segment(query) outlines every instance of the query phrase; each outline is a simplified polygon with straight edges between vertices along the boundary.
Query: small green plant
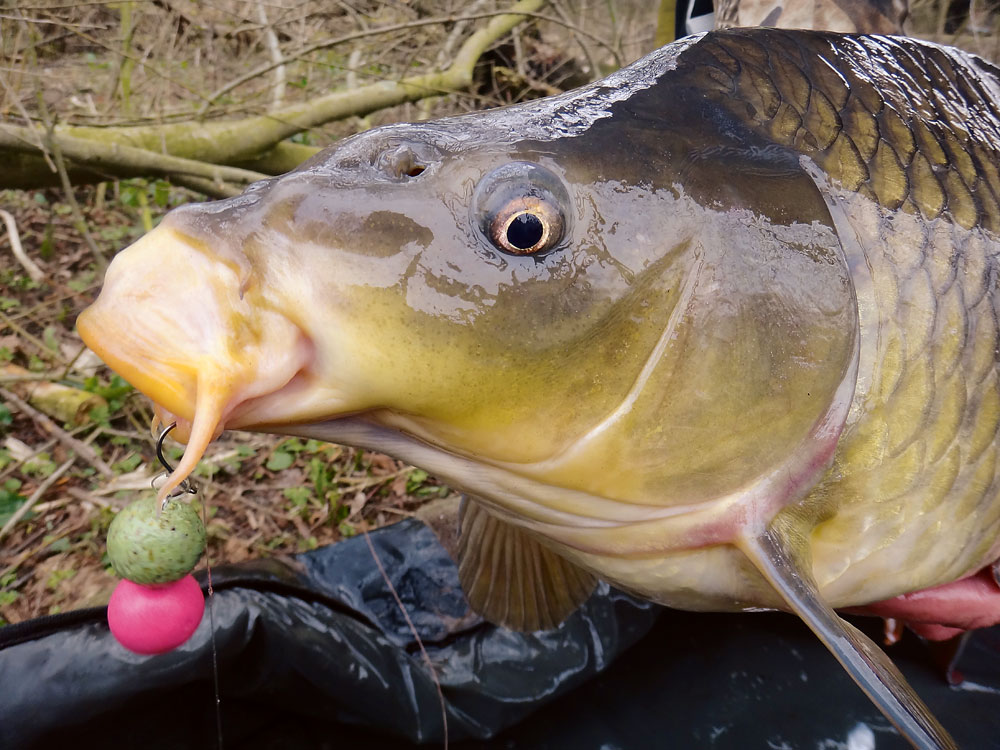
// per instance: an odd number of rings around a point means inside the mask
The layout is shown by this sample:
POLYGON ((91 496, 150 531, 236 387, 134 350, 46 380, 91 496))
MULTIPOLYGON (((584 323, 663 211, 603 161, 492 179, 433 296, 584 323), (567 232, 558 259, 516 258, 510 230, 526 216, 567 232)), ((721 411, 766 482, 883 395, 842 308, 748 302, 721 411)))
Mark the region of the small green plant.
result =
POLYGON ((309 489, 302 487, 291 487, 283 490, 283 496, 290 501, 293 509, 300 513, 304 513, 308 511, 308 505, 314 494, 309 489))
POLYGON ((10 590, 12 591, 0 591, 0 607, 9 605, 15 602, 20 596, 20 592, 10 590))
POLYGON ((20 481, 13 478, 6 479, 0 489, 0 526, 6 523, 20 508, 28 498, 17 491, 21 485, 20 481))
POLYGON ((295 454, 286 450, 281 450, 281 446, 278 446, 268 459, 265 466, 268 470, 274 472, 281 471, 290 467, 295 463, 295 454))
MULTIPOLYGON (((101 70, 107 70, 110 66, 110 62, 103 60, 99 60, 95 53, 91 52, 88 52, 85 57, 86 62, 89 68, 94 71, 101 70)), ((41 195, 40 193, 35 195, 41 195)))
POLYGON ((144 460, 143 456, 139 453, 133 453, 112 465, 112 469, 122 473, 126 473, 134 471, 144 460))
POLYGON ((71 548, 71 541, 66 537, 53 538, 51 535, 47 535, 43 538, 43 542, 47 543, 47 552, 54 554, 66 552, 71 548))
POLYGON ((23 473, 41 478, 49 477, 56 470, 57 465, 48 452, 41 452, 23 464, 22 469, 23 473))
POLYGON ((79 274, 74 278, 67 282, 67 286, 73 291, 78 292, 82 292, 88 289, 95 283, 96 277, 96 270, 90 269, 79 274))
POLYGON ((103 385, 95 375, 85 379, 83 386, 85 391, 90 392, 102 397, 107 402, 107 406, 98 406, 91 409, 90 416, 97 423, 107 425, 110 419, 117 415, 126 401, 134 392, 134 388, 118 375, 114 373, 107 385, 103 385))
POLYGON ((72 578, 76 575, 77 571, 72 569, 61 569, 53 571, 47 580, 45 585, 49 589, 54 591, 64 581, 72 578))

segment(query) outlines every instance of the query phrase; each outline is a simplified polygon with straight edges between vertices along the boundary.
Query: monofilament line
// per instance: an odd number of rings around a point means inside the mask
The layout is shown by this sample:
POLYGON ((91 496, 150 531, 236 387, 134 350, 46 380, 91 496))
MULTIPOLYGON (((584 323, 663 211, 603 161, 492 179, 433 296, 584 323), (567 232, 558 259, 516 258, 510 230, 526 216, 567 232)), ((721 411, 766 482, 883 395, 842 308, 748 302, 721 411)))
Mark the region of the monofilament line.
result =
POLYGON ((433 664, 411 619, 402 601, 385 570, 374 546, 366 529, 364 529, 363 534, 373 559, 378 569, 404 618, 408 627, 416 642, 435 686, 440 703, 443 727, 443 750, 448 750, 449 741, 448 730, 447 708, 440 682, 433 664))
MULTIPOLYGON (((210 546, 206 543, 205 554, 207 581, 207 607, 209 612, 215 711, 217 731, 217 750, 223 750, 223 741, 217 648, 214 612, 214 591, 212 581, 210 551, 210 546)), ((173 468, 164 455, 163 444, 168 434, 178 425, 175 421, 163 428, 155 444, 157 458, 166 471, 168 475, 173 472, 173 468)), ((186 479, 179 487, 175 494, 196 494, 196 487, 186 479)), ((209 522, 207 504, 202 500, 203 524, 206 530, 206 537, 209 522)), ((164 505, 171 496, 168 496, 164 500, 164 505)))
MULTIPOLYGON (((214 610, 214 592, 212 580, 210 552, 210 545, 206 544, 205 554, 207 581, 207 601, 210 623, 212 662, 216 722, 217 730, 217 750, 223 750, 223 741, 220 688, 214 610)), ((203 520, 207 535, 208 521, 207 503, 202 500, 203 520)))

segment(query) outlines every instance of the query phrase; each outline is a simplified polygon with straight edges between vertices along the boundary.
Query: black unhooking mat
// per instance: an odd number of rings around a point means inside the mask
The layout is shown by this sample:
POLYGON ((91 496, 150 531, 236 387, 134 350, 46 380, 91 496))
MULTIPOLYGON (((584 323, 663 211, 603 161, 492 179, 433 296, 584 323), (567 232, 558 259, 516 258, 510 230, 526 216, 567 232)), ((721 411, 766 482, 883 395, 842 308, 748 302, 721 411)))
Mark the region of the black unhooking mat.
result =
MULTIPOLYGON (((217 721, 208 613, 192 639, 179 650, 152 658, 129 654, 110 638, 103 608, 74 612, 0 628, 0 748, 215 748, 252 748, 405 748, 417 743, 443 743, 440 699, 409 627, 362 537, 297 556, 290 562, 264 561, 215 569, 213 597, 221 724, 217 721)), ((450 747, 469 750, 531 749, 748 748, 878 750, 908 747, 796 618, 782 614, 716 615, 663 611, 644 603, 605 587, 557 631, 521 635, 491 626, 470 613, 458 586, 456 568, 431 531, 418 521, 405 521, 369 536, 429 655, 445 695, 450 747)), ((953 664, 966 676, 961 687, 949 687, 933 652, 912 636, 891 651, 895 661, 964 748, 1000 748, 1000 630, 976 633, 953 664)), ((878 621, 854 620, 871 629, 878 621)))

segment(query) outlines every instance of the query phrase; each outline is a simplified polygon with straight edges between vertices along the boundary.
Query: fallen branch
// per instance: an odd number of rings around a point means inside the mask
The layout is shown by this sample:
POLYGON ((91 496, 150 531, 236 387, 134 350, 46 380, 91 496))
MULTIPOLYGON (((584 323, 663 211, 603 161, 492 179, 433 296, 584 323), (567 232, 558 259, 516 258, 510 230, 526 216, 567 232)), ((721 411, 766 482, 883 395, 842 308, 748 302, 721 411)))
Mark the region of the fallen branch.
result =
MULTIPOLYGON (((268 177, 262 173, 159 153, 145 149, 113 142, 108 143, 66 134, 57 128, 51 137, 65 156, 94 170, 108 170, 119 176, 153 175, 198 177, 221 183, 226 181, 245 184, 268 177)), ((0 127, 0 147, 19 152, 37 152, 38 148, 29 138, 31 131, 24 127, 2 123, 0 127)))
MULTIPOLYGON (((82 388, 52 381, 46 382, 34 382, 30 387, 26 385, 14 390, 32 406, 59 423, 81 426, 90 422, 89 414, 92 409, 107 406, 106 400, 98 394, 86 391, 82 388)), ((22 376, 34 374, 16 365, 0 365, 0 376, 22 376)))
MULTIPOLYGON (((352 116, 363 116, 384 108, 428 97, 469 89, 475 64, 488 47, 545 4, 546 0, 520 0, 505 13, 493 16, 490 22, 467 38, 446 70, 363 86, 349 91, 338 91, 261 115, 240 120, 216 120, 111 128, 59 126, 55 131, 65 152, 78 165, 95 172, 103 166, 118 174, 183 174, 217 180, 216 173, 208 175, 174 166, 164 170, 164 158, 183 158, 221 171, 228 168, 213 165, 249 160, 267 152, 293 135, 328 122, 352 116), (74 156, 69 147, 89 143, 103 144, 104 148, 90 154, 100 158, 89 160, 86 148, 74 156), (133 161, 132 154, 147 160, 142 162, 133 161)), ((8 136, 0 140, 0 150, 25 152, 30 144, 24 139, 11 138, 11 126, 5 126, 8 136)), ((0 187, 18 187, 12 169, 7 176, 0 176, 0 187)), ((232 180, 219 171, 217 178, 239 183, 244 180, 232 180)), ((34 168, 22 160, 19 169, 34 168)))
POLYGON ((185 175, 171 175, 171 181, 177 185, 188 188, 196 192, 215 198, 226 198, 238 195, 243 191, 242 187, 231 183, 214 181, 202 178, 185 175))

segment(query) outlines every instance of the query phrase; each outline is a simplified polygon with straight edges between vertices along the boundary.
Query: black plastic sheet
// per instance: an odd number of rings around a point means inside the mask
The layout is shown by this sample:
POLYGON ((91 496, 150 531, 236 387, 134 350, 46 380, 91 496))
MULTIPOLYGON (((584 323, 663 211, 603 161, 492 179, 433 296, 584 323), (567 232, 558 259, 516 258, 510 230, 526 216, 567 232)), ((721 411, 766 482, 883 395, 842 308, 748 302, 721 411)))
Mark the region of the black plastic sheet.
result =
MULTIPOLYGON (((722 615, 663 611, 605 587, 558 631, 518 635, 489 625, 470 613, 458 587, 455 567, 430 530, 418 522, 404 522, 370 535, 376 551, 433 659, 447 699, 451 746, 456 750, 633 750, 656 748, 815 750, 905 750, 908 746, 798 619, 784 614, 722 615)), ((281 561, 219 567, 214 574, 222 742, 225 748, 403 748, 442 743, 441 711, 436 692, 410 630, 361 538, 281 561)), ((0 747, 211 748, 218 744, 208 616, 190 643, 177 651, 153 658, 131 655, 111 640, 100 608, 0 628, 0 747)), ((918 692, 966 750, 1000 748, 1000 628, 972 633, 959 655, 927 646, 911 634, 889 652, 918 692), (945 678, 948 661, 965 682, 950 687, 945 678)), ((879 641, 880 620, 853 617, 852 621, 879 641)))
MULTIPOLYGON (((362 537, 298 556, 291 562, 267 561, 214 569, 211 606, 218 671, 222 738, 228 747, 256 739, 269 717, 328 723, 331 738, 338 736, 336 724, 373 728, 380 734, 421 742, 440 742, 445 734, 438 692, 408 624, 362 537)), ((212 626, 208 612, 190 642, 172 652, 150 658, 132 654, 112 640, 102 607, 0 628, 0 748, 49 747, 64 743, 118 747, 211 747, 218 735, 214 696, 212 626)), ((658 615, 656 608, 605 587, 556 631, 521 635, 489 625, 470 612, 458 584, 456 567, 429 528, 416 521, 405 521, 370 535, 373 546, 427 651, 446 697, 449 738, 489 737, 597 673, 648 630, 658 615)))
MULTIPOLYGON (((665 611, 650 633, 618 659, 608 670, 491 741, 462 743, 461 750, 643 750, 654 748, 699 750, 911 750, 911 746, 893 728, 810 631, 797 618, 783 613, 709 614, 665 611)), ((972 632, 954 667, 966 677, 960 686, 948 685, 943 666, 932 649, 911 633, 888 651, 911 684, 964 750, 998 750, 1000 741, 1000 628, 972 632)), ((881 620, 851 616, 850 620, 880 643, 881 620)))

